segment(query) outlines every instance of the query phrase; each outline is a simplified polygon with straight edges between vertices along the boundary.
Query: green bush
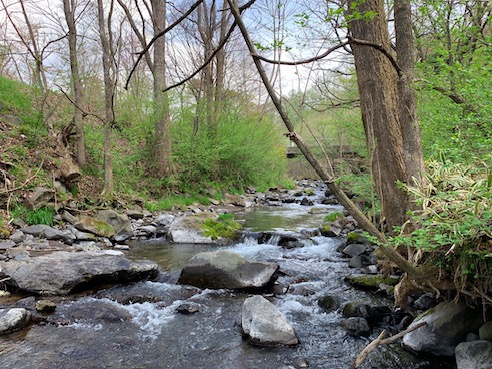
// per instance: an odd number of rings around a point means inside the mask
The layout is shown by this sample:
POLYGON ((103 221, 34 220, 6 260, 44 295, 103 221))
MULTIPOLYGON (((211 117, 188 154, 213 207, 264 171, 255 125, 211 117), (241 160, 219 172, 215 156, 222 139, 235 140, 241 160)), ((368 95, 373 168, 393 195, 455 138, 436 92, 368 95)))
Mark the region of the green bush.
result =
POLYGON ((398 235, 389 239, 390 244, 396 247, 405 246, 415 250, 416 262, 422 264, 429 263, 440 268, 442 275, 455 282, 459 286, 472 291, 482 290, 486 291, 490 282, 490 272, 492 264, 492 175, 488 167, 481 162, 469 165, 434 162, 428 163, 428 176, 429 184, 424 192, 410 187, 406 187, 409 192, 416 197, 420 210, 415 212, 412 217, 414 230, 410 233, 401 228, 398 235))
POLYGON ((214 240, 221 238, 231 239, 235 239, 237 236, 237 231, 242 228, 240 224, 234 220, 234 214, 230 213, 225 213, 220 215, 219 215, 217 219, 208 218, 204 221, 203 228, 203 234, 208 237, 210 237, 214 240))
POLYGON ((193 132, 193 123, 194 115, 188 110, 181 111, 172 128, 173 144, 173 161, 177 171, 174 177, 169 179, 181 186, 180 190, 194 190, 202 188, 207 188, 209 183, 216 183, 220 184, 221 189, 230 192, 243 189, 249 186, 275 185, 284 180, 286 163, 284 143, 281 134, 270 119, 262 118, 252 113, 245 114, 232 108, 225 109, 225 113, 219 116, 213 127, 207 126, 205 122, 200 122, 197 132, 193 132), (183 184, 188 187, 183 188, 183 184))
POLYGON ((36 210, 31 210, 22 205, 17 205, 12 212, 12 217, 24 220, 28 225, 43 224, 50 225, 50 226, 54 224, 54 218, 56 214, 55 210, 51 207, 42 207, 36 210))

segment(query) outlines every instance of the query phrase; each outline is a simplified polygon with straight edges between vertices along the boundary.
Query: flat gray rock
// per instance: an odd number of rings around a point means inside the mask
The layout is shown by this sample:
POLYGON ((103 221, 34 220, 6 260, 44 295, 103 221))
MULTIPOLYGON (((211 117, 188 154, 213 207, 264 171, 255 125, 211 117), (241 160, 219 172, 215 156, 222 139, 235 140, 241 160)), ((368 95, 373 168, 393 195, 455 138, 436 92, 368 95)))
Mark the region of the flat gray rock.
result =
POLYGON ((0 270, 11 279, 6 283, 27 292, 45 295, 66 295, 75 290, 80 290, 94 287, 104 284, 119 283, 152 278, 158 274, 158 265, 149 261, 132 261, 121 255, 109 255, 103 252, 72 252, 58 251, 50 254, 26 259, 0 262, 0 270))

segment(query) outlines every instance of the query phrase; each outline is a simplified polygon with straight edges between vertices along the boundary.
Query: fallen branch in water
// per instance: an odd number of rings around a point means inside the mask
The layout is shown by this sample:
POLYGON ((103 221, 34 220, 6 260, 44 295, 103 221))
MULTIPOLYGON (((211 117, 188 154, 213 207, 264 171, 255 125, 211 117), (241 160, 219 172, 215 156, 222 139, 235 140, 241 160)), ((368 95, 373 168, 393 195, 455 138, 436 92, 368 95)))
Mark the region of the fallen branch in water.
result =
POLYGON ((380 335, 365 347, 356 358, 350 369, 355 369, 359 368, 366 358, 370 352, 371 352, 380 345, 386 345, 391 343, 402 337, 406 334, 418 329, 427 324, 426 322, 421 322, 416 325, 388 338, 384 339, 384 337, 387 333, 384 329, 380 335))

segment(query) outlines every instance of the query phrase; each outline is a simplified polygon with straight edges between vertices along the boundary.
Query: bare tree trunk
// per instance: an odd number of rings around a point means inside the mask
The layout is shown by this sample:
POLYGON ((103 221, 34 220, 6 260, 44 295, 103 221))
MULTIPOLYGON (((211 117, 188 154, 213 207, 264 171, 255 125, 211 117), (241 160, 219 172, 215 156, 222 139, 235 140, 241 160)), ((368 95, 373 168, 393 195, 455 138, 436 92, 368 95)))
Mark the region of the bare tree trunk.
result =
MULTIPOLYGON (((398 187, 398 181, 407 182, 408 178, 404 158, 402 133, 399 116, 399 99, 397 87, 397 74, 388 57, 374 47, 353 43, 352 48, 356 68, 362 118, 366 134, 368 149, 372 156, 372 169, 377 193, 381 203, 382 215, 390 232, 396 226, 402 225, 406 219, 406 214, 409 204, 409 197, 403 190, 398 187)), ((385 14, 382 0, 367 0, 358 4, 354 10, 361 16, 353 16, 351 9, 346 12, 353 18, 349 23, 349 31, 352 37, 376 44, 387 50, 391 50, 385 14), (375 14, 372 18, 364 14, 375 14)))
MULTIPOLYGON (((172 143, 169 131, 170 120, 169 107, 169 100, 167 92, 162 92, 166 87, 166 62, 165 58, 166 46, 165 36, 161 36, 154 44, 153 72, 154 82, 155 129, 154 146, 154 160, 156 167, 156 175, 160 177, 167 176, 170 172, 170 161, 172 150, 172 143)), ((154 30, 154 34, 158 34, 166 28, 166 0, 151 0, 152 12, 152 19, 154 30)))
POLYGON ((403 74, 398 80, 397 84, 399 96, 399 113, 403 142, 404 159, 409 178, 408 183, 414 185, 425 186, 424 163, 421 141, 421 133, 416 111, 416 99, 414 87, 414 66, 415 60, 410 0, 395 0, 394 5, 396 40, 396 49, 398 62, 403 74))
MULTIPOLYGON (((295 143, 319 176, 327 185, 329 189, 333 192, 337 199, 357 221, 362 228, 377 238, 384 244, 387 242, 383 234, 377 230, 374 226, 357 207, 336 184, 332 168, 323 166, 313 155, 309 148, 304 143, 299 134, 295 132, 294 126, 286 111, 282 106, 268 78, 259 58, 255 47, 242 20, 237 4, 237 0, 227 0, 230 6, 232 12, 244 39, 253 58, 256 67, 273 103, 282 119, 289 133, 289 138, 295 143)), ((401 256, 397 251, 390 247, 380 247, 382 253, 398 266, 402 270, 406 272, 413 277, 422 277, 420 270, 415 267, 401 256)))
MULTIPOLYGON (((221 111, 224 99, 225 91, 224 92, 225 84, 226 53, 223 47, 216 55, 216 71, 215 94, 215 110, 214 115, 216 118, 221 111)), ((231 22, 231 13, 229 12, 223 11, 221 16, 220 25, 220 40, 224 39, 226 35, 229 26, 231 22)), ((226 9, 227 1, 228 0, 224 0, 223 3, 222 9, 226 9)))
POLYGON ((115 85, 112 74, 113 66, 113 58, 109 32, 111 32, 110 23, 110 19, 112 15, 113 5, 113 0, 111 0, 109 15, 106 21, 104 10, 104 0, 97 0, 98 10, 98 16, 100 39, 102 48, 103 58, 104 89, 105 103, 104 134, 104 169, 105 177, 102 195, 112 197, 114 193, 113 171, 112 162, 112 127, 114 123, 114 95, 115 85))
POLYGON ((68 36, 70 56, 71 78, 72 87, 74 95, 74 101, 76 106, 74 108, 74 122, 76 130, 76 135, 77 139, 76 146, 76 156, 78 165, 83 169, 85 168, 87 164, 86 160, 85 141, 83 125, 83 118, 82 111, 78 108, 82 107, 83 97, 83 88, 80 77, 78 60, 77 43, 77 33, 75 17, 76 0, 63 0, 65 17, 69 31, 68 36))
MULTIPOLYGON (((205 1, 197 7, 197 25, 200 36, 204 46, 204 60, 207 60, 213 52, 214 47, 213 44, 214 30, 216 23, 216 1, 213 0, 209 6, 205 1)), ((217 128, 216 125, 216 118, 214 115, 214 83, 212 63, 209 63, 203 70, 202 78, 203 86, 203 90, 205 98, 205 117, 209 132, 213 138, 215 136, 217 128)))

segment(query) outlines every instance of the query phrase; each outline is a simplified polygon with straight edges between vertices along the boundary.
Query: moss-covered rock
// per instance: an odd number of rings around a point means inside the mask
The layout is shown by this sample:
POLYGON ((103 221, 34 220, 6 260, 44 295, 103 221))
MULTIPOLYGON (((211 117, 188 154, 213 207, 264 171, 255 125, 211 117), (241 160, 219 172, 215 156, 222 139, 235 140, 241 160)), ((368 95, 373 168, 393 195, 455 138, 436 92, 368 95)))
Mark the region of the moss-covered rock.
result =
POLYGON ((0 227, 0 239, 8 239, 10 236, 10 231, 7 229, 3 227, 0 227))
POLYGON ((352 231, 354 232, 349 232, 347 235, 347 244, 354 243, 352 244, 366 243, 367 241, 366 237, 361 233, 356 231, 352 231))
POLYGON ((368 275, 363 274, 359 275, 351 275, 345 278, 354 287, 366 290, 378 290, 382 284, 387 285, 393 286, 397 284, 400 278, 396 276, 391 276, 385 277, 378 275, 368 275))
POLYGON ((105 237, 109 238, 115 236, 115 231, 113 227, 107 223, 101 220, 86 216, 84 216, 79 219, 79 221, 73 226, 80 231, 92 233, 101 237, 105 237))

